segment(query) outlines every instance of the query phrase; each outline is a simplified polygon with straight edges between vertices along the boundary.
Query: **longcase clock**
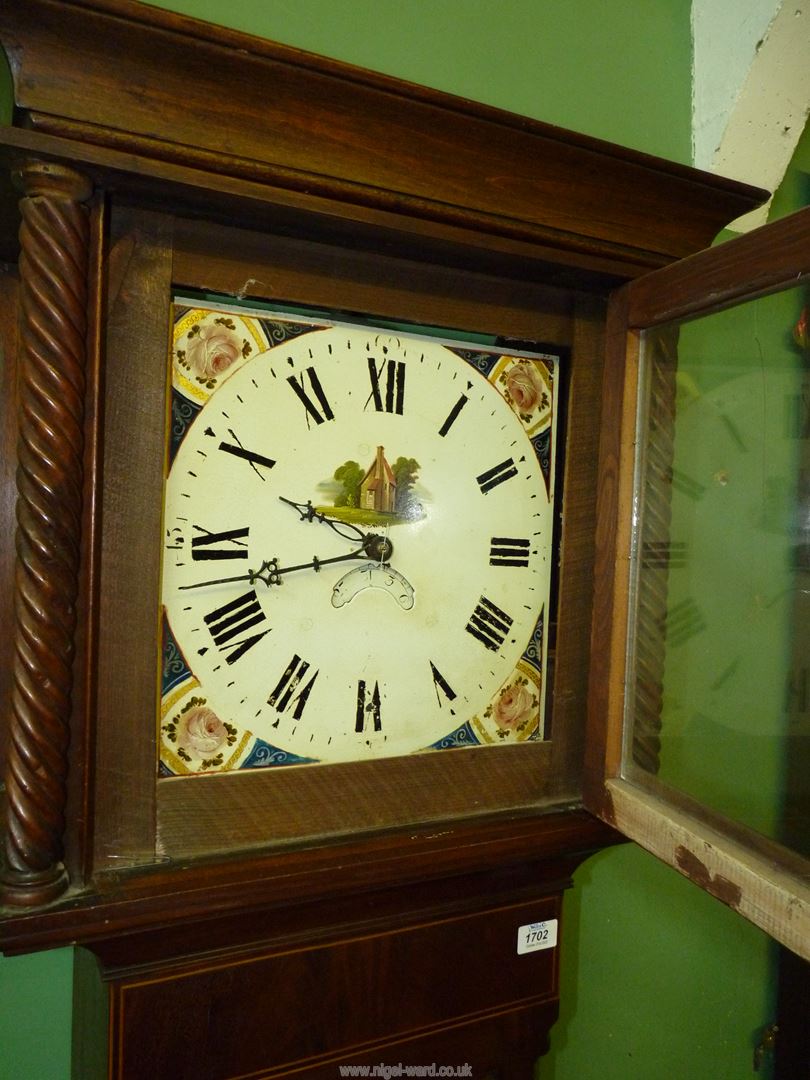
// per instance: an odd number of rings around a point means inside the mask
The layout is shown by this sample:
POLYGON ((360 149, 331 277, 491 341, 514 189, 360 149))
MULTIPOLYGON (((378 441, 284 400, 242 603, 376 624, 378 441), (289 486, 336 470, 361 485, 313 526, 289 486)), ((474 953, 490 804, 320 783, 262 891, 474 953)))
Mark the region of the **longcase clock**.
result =
MULTIPOLYGON (((11 952, 77 941, 78 1075, 232 1076, 333 1075, 337 1063, 464 1061, 480 1076, 529 1077, 556 1015, 560 899, 579 860, 619 835, 583 808, 583 800, 622 829, 626 821, 603 785, 603 719, 618 717, 628 636, 621 537, 632 497, 629 422, 635 406, 634 361, 626 367, 621 307, 661 281, 764 193, 471 103, 123 0, 28 0, 3 6, 0 33, 14 75, 15 124, 1 133, 3 168, 20 190, 4 196, 2 333, 17 402, 7 448, 2 549, 5 617, 14 630, 2 646, 5 781, 2 945, 11 952), (175 1020, 204 1005, 211 1022, 199 1038, 178 1037, 175 1020)), ((631 640, 647 642, 653 674, 626 746, 654 772, 660 760, 662 632, 635 622, 631 640)), ((638 542, 654 564, 684 541, 663 531, 638 542)), ((688 839, 680 865, 699 880, 688 839)))

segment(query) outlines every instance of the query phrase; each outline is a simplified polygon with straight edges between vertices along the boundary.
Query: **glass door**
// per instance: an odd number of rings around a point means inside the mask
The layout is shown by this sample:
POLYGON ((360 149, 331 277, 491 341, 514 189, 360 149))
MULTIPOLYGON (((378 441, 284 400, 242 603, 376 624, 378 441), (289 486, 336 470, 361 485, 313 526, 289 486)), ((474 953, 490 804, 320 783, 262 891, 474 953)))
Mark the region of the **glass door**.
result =
POLYGON ((804 212, 632 283, 613 299, 600 482, 600 527, 587 800, 595 811, 800 954, 810 955, 810 421, 810 213, 804 212))

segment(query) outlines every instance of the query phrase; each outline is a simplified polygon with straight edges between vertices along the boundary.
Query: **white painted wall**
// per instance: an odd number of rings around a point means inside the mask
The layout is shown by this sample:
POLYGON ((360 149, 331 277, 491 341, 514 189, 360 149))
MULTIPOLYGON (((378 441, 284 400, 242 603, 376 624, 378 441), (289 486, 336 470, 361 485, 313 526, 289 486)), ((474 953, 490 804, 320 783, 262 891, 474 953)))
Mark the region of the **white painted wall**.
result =
MULTIPOLYGON (((693 161, 699 167, 774 191, 780 184, 810 114, 810 0, 692 0, 693 59, 693 161)), ((733 223, 732 228, 742 232, 766 221, 768 204, 733 223)))
POLYGON ((783 0, 692 0, 693 71, 693 162, 699 168, 711 170, 730 116, 756 54, 758 44, 764 37, 783 0))

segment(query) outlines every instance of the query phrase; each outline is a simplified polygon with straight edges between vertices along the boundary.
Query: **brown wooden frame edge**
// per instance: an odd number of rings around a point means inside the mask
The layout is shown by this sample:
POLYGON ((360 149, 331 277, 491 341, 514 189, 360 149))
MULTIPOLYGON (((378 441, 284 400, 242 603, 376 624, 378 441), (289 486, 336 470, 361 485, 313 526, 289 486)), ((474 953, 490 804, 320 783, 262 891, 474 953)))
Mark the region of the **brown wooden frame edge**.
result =
POLYGON ((61 904, 26 914, 12 914, 0 923, 0 951, 11 953, 109 939, 120 933, 184 925, 191 919, 209 920, 262 907, 362 892, 368 888, 457 877, 471 871, 504 870, 520 865, 559 860, 571 870, 585 855, 623 839, 583 810, 496 818, 454 826, 435 825, 325 845, 310 845, 272 854, 178 865, 158 865, 137 873, 111 872, 98 881, 96 890, 67 898, 61 904))
POLYGON ((808 862, 751 830, 664 788, 624 761, 625 719, 632 515, 636 461, 636 420, 641 332, 672 320, 715 311, 795 283, 810 275, 810 208, 630 283, 616 293, 609 304, 605 377, 605 413, 600 460, 596 579, 583 805, 802 956, 810 960, 810 892, 808 862))

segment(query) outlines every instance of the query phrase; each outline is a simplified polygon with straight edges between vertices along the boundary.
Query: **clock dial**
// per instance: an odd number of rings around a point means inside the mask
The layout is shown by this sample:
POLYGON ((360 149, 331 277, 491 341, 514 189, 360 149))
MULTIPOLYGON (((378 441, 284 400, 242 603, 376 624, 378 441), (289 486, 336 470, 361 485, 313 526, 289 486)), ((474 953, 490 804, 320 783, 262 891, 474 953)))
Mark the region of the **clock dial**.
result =
POLYGON ((176 308, 171 463, 165 487, 163 584, 164 668, 161 708, 163 774, 392 756, 447 746, 513 742, 543 736, 544 614, 550 604, 555 358, 479 350, 389 331, 234 311, 176 308))

